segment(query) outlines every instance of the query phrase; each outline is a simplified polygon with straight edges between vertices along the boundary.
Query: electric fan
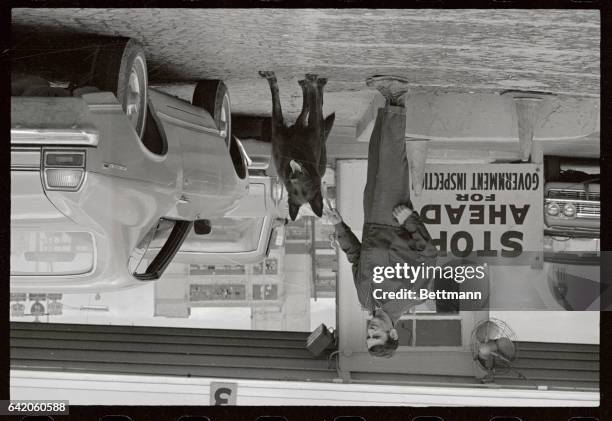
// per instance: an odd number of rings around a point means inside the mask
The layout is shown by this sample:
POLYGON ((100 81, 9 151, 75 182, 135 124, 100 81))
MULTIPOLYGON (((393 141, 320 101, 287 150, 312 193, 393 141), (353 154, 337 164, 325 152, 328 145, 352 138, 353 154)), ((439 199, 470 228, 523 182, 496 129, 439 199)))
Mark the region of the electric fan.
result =
POLYGON ((494 318, 480 322, 472 332, 471 345, 473 358, 477 363, 487 374, 482 381, 492 380, 495 375, 507 373, 512 370, 512 363, 516 360, 518 353, 517 347, 514 343, 515 338, 515 334, 509 326, 504 322, 494 318))

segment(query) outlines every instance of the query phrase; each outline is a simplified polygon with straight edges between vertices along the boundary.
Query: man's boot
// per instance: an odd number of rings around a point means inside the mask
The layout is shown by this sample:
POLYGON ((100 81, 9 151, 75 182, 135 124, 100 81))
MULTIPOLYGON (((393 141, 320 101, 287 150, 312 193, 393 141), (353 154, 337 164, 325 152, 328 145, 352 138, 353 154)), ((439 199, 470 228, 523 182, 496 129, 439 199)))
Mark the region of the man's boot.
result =
POLYGON ((399 76, 377 75, 366 78, 366 85, 370 87, 374 87, 385 97, 387 105, 404 107, 404 95, 409 89, 409 83, 407 79, 399 76))

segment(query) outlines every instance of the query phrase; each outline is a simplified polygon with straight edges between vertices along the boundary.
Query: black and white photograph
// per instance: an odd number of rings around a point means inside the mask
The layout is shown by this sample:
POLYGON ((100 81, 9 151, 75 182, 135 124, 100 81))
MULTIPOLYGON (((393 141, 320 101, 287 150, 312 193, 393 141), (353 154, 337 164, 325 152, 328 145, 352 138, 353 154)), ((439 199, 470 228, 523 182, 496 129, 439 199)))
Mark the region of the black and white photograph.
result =
POLYGON ((601 20, 596 9, 468 9, 12 8, 10 32, 10 400, 66 403, 70 406, 105 406, 600 407, 600 313, 612 302, 600 282, 600 74, 601 20))

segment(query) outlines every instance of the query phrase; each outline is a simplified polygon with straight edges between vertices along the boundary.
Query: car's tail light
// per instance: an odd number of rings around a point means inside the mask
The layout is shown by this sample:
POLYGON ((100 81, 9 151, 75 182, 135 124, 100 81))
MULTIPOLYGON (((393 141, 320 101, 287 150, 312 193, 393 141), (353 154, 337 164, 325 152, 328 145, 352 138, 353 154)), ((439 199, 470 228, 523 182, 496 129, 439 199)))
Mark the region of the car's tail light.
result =
POLYGON ((45 189, 52 190, 77 191, 80 187, 83 181, 85 174, 85 151, 45 150, 43 154, 43 174, 45 189))
POLYGON ((62 169, 50 168, 45 170, 45 180, 47 189, 70 190, 77 190, 79 187, 83 178, 84 173, 83 169, 62 169))

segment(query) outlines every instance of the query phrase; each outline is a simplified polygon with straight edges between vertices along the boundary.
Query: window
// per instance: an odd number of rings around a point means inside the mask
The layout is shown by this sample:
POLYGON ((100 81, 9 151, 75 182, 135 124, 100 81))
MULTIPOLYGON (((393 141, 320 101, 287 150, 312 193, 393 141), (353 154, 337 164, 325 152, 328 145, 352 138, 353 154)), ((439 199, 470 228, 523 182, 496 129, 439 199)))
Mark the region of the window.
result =
POLYGON ((90 233, 86 232, 29 231, 25 230, 11 230, 11 245, 10 272, 11 276, 35 276, 46 275, 61 276, 85 274, 92 271, 94 267, 95 246, 93 238, 90 233))
POLYGON ((457 302, 449 300, 428 300, 414 307, 404 314, 396 324, 399 336, 399 346, 414 347, 438 347, 443 346, 458 347, 462 346, 462 318, 459 314, 457 302))

